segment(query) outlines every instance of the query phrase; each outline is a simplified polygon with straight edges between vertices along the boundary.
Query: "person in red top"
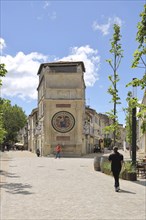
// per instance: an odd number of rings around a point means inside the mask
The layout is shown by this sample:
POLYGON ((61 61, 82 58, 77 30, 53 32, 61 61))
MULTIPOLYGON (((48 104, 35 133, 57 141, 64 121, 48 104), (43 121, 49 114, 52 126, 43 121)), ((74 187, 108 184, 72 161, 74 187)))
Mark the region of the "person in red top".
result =
POLYGON ((62 150, 60 145, 58 144, 55 149, 56 154, 55 158, 60 158, 62 156, 60 154, 62 150))

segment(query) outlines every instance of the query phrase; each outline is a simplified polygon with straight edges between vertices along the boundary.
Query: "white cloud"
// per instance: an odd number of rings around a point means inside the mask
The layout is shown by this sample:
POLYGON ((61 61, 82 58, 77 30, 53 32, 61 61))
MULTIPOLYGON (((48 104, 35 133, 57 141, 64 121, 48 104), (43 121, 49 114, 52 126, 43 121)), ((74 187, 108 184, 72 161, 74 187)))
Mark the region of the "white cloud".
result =
POLYGON ((48 17, 52 20, 55 20, 57 18, 57 14, 54 10, 52 13, 48 13, 48 17))
POLYGON ((85 82, 86 86, 93 86, 95 82, 99 79, 98 73, 97 73, 99 69, 100 59, 99 54, 98 56, 98 51, 93 49, 88 45, 80 47, 75 47, 71 49, 71 55, 68 56, 61 59, 61 60, 75 61, 83 61, 85 66, 86 71, 84 77, 85 82))
POLYGON ((2 38, 0 38, 0 52, 4 51, 3 50, 6 46, 5 40, 2 38))
POLYGON ((108 35, 109 34, 109 30, 111 25, 111 23, 110 19, 108 19, 108 23, 106 24, 104 24, 100 25, 102 24, 99 25, 95 20, 92 26, 93 28, 93 30, 97 31, 95 30, 100 30, 101 31, 103 35, 108 35))
POLYGON ((115 24, 119 25, 121 27, 123 22, 122 21, 119 17, 115 17, 113 18, 108 18, 108 20, 106 24, 98 24, 95 20, 93 23, 92 27, 94 31, 98 30, 101 31, 104 36, 109 34, 110 32, 111 27, 115 24))
POLYGON ((39 15, 38 17, 37 15, 37 20, 43 20, 43 15, 39 15))
POLYGON ((50 7, 50 2, 49 1, 45 1, 44 4, 43 8, 46 9, 49 5, 50 7))
POLYGON ((57 18, 57 14, 56 11, 49 11, 50 7, 48 10, 48 7, 52 4, 48 1, 45 1, 43 5, 43 13, 41 13, 41 14, 37 16, 37 20, 40 20, 41 21, 45 19, 45 18, 49 18, 51 20, 55 20, 57 18))
POLYGON ((46 61, 47 57, 41 54, 34 52, 27 55, 26 56, 23 52, 19 52, 15 57, 9 56, 11 55, 2 56, 1 59, 2 62, 5 63, 7 71, 8 71, 7 75, 3 79, 3 85, 1 90, 2 94, 2 96, 8 96, 12 97, 17 96, 23 99, 28 99, 28 98, 32 99, 36 99, 37 97, 37 91, 36 91, 38 84, 38 79, 37 72, 39 67, 41 63, 46 61))
POLYGON ((113 22, 113 24, 116 24, 120 26, 121 27, 123 23, 123 21, 118 17, 114 17, 113 22))
MULTIPOLYGON (((48 56, 43 55, 36 52, 33 52, 27 55, 22 52, 18 52, 14 57, 10 55, 2 56, 1 57, 2 62, 5 63, 8 72, 6 76, 3 80, 3 85, 1 90, 2 96, 3 97, 18 97, 24 100, 36 100, 37 98, 37 89, 39 81, 37 74, 39 68, 41 63, 48 62, 48 56)), ((98 71, 100 62, 100 58, 98 54, 98 51, 91 48, 91 47, 87 45, 85 46, 79 47, 75 47, 71 49, 71 54, 59 60, 69 61, 83 61, 85 66, 86 71, 84 77, 86 86, 93 86, 96 81, 97 79, 98 81, 98 71)), ((54 60, 55 62, 59 59, 55 58, 54 60)))

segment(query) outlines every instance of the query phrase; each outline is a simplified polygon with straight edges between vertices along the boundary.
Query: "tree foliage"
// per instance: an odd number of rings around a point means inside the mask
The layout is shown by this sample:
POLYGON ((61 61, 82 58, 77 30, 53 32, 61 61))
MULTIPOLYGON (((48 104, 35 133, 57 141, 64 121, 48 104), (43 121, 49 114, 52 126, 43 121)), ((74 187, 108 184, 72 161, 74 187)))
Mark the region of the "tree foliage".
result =
POLYGON ((140 79, 136 79, 126 85, 128 86, 130 85, 135 86, 140 86, 142 90, 146 88, 146 3, 144 6, 144 10, 140 14, 141 21, 139 23, 138 21, 137 30, 136 40, 138 43, 138 47, 135 51, 133 55, 134 58, 132 62, 132 68, 140 68, 144 69, 144 73, 142 78, 140 79))
MULTIPOLYGON (((4 77, 6 75, 7 71, 5 67, 5 64, 0 64, 0 77, 4 77)), ((0 86, 2 86, 2 80, 0 78, 0 86)))
POLYGON ((139 103, 137 98, 133 98, 131 92, 128 92, 127 99, 126 99, 128 103, 128 107, 124 109, 126 112, 126 131, 128 136, 127 137, 129 138, 127 138, 129 145, 130 143, 130 141, 128 140, 132 139, 132 131, 128 131, 132 129, 132 109, 134 108, 138 108, 141 110, 136 114, 137 118, 141 119, 142 123, 141 125, 142 133, 145 133, 146 131, 146 105, 144 104, 139 103), (130 132, 130 136, 129 134, 130 132))
MULTIPOLYGON (((4 138, 6 134, 6 132, 3 126, 3 119, 2 108, 0 111, 0 145, 2 143, 4 138)), ((0 106, 1 108, 1 104, 0 106)))
POLYGON ((132 110, 134 102, 133 104, 132 101, 132 92, 129 91, 127 95, 126 102, 127 100, 128 107, 126 108, 124 108, 124 110, 126 113, 126 141, 129 145, 130 147, 132 144, 132 110))
MULTIPOLYGON (((2 143, 4 138, 6 134, 6 130, 4 129, 3 122, 3 108, 1 104, 0 105, 0 145, 2 143)), ((1 77, 5 77, 4 76, 6 75, 7 71, 5 67, 5 64, 0 64, 0 78, 1 77)), ((1 78, 0 79, 0 88, 2 86, 2 82, 1 78)))
POLYGON ((109 112, 107 112, 108 115, 111 119, 113 123, 109 126, 106 126, 105 131, 106 132, 113 131, 114 141, 114 145, 115 145, 117 133, 118 133, 118 123, 117 108, 117 104, 121 104, 119 94, 118 96, 117 84, 120 79, 118 75, 117 71, 121 62, 121 60, 123 56, 123 50, 122 50, 120 42, 121 38, 120 31, 120 27, 116 24, 115 23, 113 27, 114 31, 113 38, 109 41, 111 41, 111 48, 109 52, 113 55, 113 59, 110 59, 106 60, 109 64, 113 71, 113 74, 108 77, 111 83, 111 85, 108 90, 108 92, 112 97, 111 101, 114 105, 112 110, 109 112))
POLYGON ((8 100, 1 99, 0 102, 1 107, 2 105, 3 111, 3 126, 6 132, 5 137, 5 142, 16 142, 17 140, 17 134, 20 129, 23 128, 26 123, 26 116, 24 112, 21 107, 19 107, 16 105, 12 106, 10 101, 8 100))
MULTIPOLYGON (((144 94, 145 97, 146 95, 146 3, 144 6, 144 9, 140 14, 141 21, 139 23, 138 21, 137 30, 136 40, 138 43, 138 47, 135 51, 133 55, 134 58, 132 62, 132 68, 140 68, 144 69, 144 73, 141 79, 136 78, 126 85, 127 87, 131 85, 135 87, 137 86, 141 88, 142 90, 145 89, 144 94)), ((141 119, 142 121, 141 129, 144 134, 146 131, 146 105, 141 103, 140 105, 137 99, 133 100, 132 98, 131 102, 133 106, 134 107, 138 107, 140 110, 138 114, 137 112, 137 117, 141 119)))

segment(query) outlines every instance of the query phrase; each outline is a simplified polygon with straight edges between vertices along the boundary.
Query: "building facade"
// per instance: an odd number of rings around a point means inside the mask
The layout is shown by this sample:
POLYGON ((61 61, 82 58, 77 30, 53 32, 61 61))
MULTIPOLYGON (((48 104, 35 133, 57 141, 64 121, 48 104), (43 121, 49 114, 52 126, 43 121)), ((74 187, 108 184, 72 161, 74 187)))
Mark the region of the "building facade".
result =
POLYGON ((108 116, 104 114, 98 113, 93 109, 86 105, 85 100, 85 89, 84 76, 85 68, 83 62, 56 62, 50 63, 41 64, 38 72, 39 80, 39 84, 37 89, 38 93, 38 107, 32 111, 28 118, 28 150, 35 152, 38 148, 43 156, 53 155, 57 144, 61 144, 63 156, 80 156, 93 152, 95 145, 101 145, 107 148, 111 146, 111 141, 113 138, 113 133, 105 134, 104 128, 112 123, 108 116))
POLYGON ((34 152, 35 152, 38 144, 37 136, 36 132, 38 117, 38 108, 35 108, 35 110, 34 108, 28 118, 27 122, 28 138, 28 150, 34 152))
MULTIPOLYGON (((137 144, 139 148, 142 152, 146 154, 146 113, 143 113, 142 117, 140 119, 139 117, 138 124, 138 133, 137 144)), ((142 99, 142 104, 146 106, 146 89, 144 92, 143 101, 142 99)), ((141 109, 140 110, 141 112, 141 109)))
POLYGON ((45 156, 54 153, 55 146, 59 143, 62 147, 63 155, 73 155, 77 156, 86 153, 83 144, 83 123, 85 115, 85 89, 84 76, 85 68, 83 62, 56 62, 54 63, 49 63, 41 64, 38 73, 39 77, 38 94, 38 125, 40 128, 38 135, 38 141, 41 152, 45 156))

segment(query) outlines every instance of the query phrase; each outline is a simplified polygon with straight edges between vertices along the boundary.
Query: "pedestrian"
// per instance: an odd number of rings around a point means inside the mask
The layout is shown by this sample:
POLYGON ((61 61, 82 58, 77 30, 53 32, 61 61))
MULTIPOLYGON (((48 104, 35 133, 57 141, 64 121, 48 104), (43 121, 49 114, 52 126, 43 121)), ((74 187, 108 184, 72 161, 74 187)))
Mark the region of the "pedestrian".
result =
POLYGON ((112 171, 115 183, 114 185, 116 193, 117 192, 120 190, 119 183, 119 177, 123 162, 124 162, 124 159, 123 155, 118 152, 118 148, 116 145, 113 149, 113 153, 110 154, 108 159, 111 163, 111 171, 112 171))
POLYGON ((55 158, 60 158, 61 156, 61 152, 62 150, 60 144, 58 144, 55 149, 56 154, 55 158))
POLYGON ((37 148, 36 153, 38 157, 40 156, 40 152, 39 148, 37 148))
POLYGON ((97 151, 96 145, 94 145, 93 152, 96 153, 97 151))
POLYGON ((104 144, 103 139, 100 144, 102 154, 103 152, 104 154, 104 144))

